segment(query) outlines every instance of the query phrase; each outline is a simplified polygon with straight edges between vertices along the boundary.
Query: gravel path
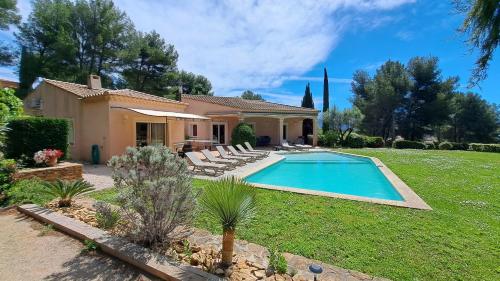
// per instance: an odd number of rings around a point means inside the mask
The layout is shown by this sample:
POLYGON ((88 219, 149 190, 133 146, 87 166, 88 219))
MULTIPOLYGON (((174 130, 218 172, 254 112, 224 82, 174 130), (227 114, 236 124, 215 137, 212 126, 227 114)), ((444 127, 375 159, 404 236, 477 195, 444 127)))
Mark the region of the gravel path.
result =
POLYGON ((100 253, 86 254, 80 254, 83 247, 82 243, 59 232, 49 229, 38 222, 11 209, 7 211, 0 212, 0 279, 8 281, 20 280, 24 281, 35 280, 56 280, 60 281, 79 280, 157 280, 146 276, 135 268, 125 263, 100 253))
POLYGON ((113 187, 114 183, 111 177, 111 169, 105 165, 89 165, 85 164, 83 167, 83 178, 90 183, 93 184, 96 190, 100 190, 113 187))

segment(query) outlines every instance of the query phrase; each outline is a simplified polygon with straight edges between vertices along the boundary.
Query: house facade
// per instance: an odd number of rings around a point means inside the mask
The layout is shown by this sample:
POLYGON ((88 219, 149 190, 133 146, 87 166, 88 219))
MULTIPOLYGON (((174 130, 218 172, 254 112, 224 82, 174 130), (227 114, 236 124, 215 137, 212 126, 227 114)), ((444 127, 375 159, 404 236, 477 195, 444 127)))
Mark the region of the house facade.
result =
POLYGON ((306 140, 303 136, 307 134, 311 142, 316 144, 317 127, 316 122, 318 111, 304 108, 259 101, 248 101, 240 98, 182 95, 181 102, 128 89, 114 90, 101 88, 100 76, 91 75, 85 85, 45 79, 24 100, 25 113, 32 115, 48 117, 65 118, 69 120, 71 129, 69 133, 70 158, 74 160, 91 161, 91 150, 93 145, 98 145, 102 163, 107 162, 112 156, 122 154, 127 147, 157 144, 166 146, 175 151, 188 142, 197 148, 213 144, 230 144, 232 131, 239 122, 246 122, 253 127, 257 136, 265 136, 271 145, 279 144, 285 139, 291 142, 306 140))

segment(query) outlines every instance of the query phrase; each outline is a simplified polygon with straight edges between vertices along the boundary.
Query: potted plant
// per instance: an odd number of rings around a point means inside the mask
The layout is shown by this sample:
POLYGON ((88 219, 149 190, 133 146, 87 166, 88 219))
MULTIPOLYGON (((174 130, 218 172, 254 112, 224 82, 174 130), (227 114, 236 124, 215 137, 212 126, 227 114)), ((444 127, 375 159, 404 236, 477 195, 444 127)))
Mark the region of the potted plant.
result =
POLYGON ((36 152, 33 158, 36 164, 44 164, 51 167, 56 165, 59 158, 63 156, 63 152, 61 150, 55 149, 44 149, 37 152, 36 152))

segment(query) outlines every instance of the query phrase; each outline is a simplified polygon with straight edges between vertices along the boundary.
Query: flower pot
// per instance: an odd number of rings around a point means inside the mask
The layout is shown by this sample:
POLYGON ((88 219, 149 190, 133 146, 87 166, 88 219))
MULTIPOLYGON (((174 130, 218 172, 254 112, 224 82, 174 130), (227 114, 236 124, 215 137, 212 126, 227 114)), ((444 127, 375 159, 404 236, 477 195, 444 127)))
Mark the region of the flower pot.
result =
POLYGON ((57 160, 59 160, 55 157, 52 157, 48 159, 47 164, 48 166, 52 167, 57 165, 57 160))

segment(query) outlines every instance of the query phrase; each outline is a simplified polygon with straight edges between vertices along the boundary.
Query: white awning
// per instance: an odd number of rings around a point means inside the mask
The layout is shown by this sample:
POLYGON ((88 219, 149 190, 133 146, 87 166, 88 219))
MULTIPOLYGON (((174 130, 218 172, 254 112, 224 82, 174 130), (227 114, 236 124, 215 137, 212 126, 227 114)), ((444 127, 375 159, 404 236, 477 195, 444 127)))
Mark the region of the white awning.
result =
POLYGON ((162 111, 152 110, 142 109, 123 107, 111 107, 113 108, 130 110, 144 115, 160 117, 169 117, 187 119, 196 119, 207 120, 211 118, 209 118, 204 116, 192 114, 175 112, 162 111))

